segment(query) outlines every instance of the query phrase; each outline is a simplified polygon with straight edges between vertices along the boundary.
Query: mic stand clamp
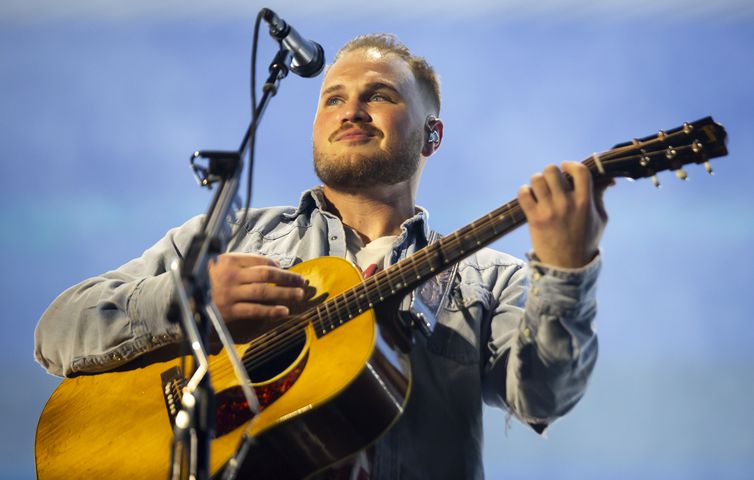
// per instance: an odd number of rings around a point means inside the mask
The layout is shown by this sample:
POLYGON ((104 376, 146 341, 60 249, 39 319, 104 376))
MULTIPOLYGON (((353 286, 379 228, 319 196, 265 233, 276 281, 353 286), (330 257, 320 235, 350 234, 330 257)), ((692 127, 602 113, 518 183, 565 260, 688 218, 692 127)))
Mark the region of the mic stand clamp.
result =
POLYGON ((189 478, 210 479, 209 470, 210 443, 213 436, 215 411, 214 400, 214 391, 211 385, 208 364, 209 328, 211 320, 207 313, 211 305, 209 276, 207 270, 209 260, 223 251, 227 242, 226 219, 234 202, 242 169, 239 152, 195 152, 192 158, 192 165, 201 184, 210 187, 215 181, 221 184, 216 191, 200 232, 194 235, 182 263, 175 259, 169 267, 176 287, 184 332, 190 343, 195 360, 194 372, 183 390, 182 402, 183 408, 176 417, 174 444, 171 453, 171 478, 180 478, 182 468, 187 464, 189 478), (193 160, 200 157, 207 158, 209 162, 207 167, 198 167, 193 160), (185 460, 182 455, 184 451, 189 452, 185 460))

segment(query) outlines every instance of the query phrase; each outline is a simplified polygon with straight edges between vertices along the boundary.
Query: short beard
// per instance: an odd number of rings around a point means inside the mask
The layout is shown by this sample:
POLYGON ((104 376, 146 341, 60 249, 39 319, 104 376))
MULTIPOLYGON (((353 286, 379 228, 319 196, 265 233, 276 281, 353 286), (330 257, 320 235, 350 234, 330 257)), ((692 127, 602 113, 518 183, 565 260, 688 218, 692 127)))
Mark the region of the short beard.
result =
POLYGON ((418 171, 422 138, 422 130, 418 130, 404 139, 395 151, 379 151, 370 155, 351 153, 346 153, 333 156, 329 156, 317 149, 316 143, 313 147, 314 168, 317 175, 324 184, 334 189, 353 189, 364 188, 379 185, 395 185, 411 178, 418 171))

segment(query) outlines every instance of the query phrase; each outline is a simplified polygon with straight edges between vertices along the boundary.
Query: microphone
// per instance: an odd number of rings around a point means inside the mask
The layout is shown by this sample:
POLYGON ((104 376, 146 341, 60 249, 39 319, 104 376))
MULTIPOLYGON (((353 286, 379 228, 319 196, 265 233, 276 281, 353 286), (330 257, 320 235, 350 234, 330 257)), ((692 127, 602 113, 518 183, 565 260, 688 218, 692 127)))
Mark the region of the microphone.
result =
POLYGON ((303 39, 295 29, 280 18, 271 10, 263 7, 262 12, 264 20, 269 24, 270 35, 281 42, 282 46, 292 54, 292 59, 290 70, 301 77, 308 78, 316 76, 322 71, 325 63, 325 57, 323 49, 319 44, 310 40, 303 39))

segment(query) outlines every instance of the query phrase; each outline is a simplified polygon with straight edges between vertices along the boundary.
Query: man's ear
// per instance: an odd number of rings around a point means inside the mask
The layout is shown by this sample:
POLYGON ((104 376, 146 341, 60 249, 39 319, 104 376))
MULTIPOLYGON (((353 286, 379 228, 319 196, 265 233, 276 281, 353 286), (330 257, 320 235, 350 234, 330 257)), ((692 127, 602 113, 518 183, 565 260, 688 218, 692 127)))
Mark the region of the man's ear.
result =
POLYGON ((425 158, 430 156, 441 146, 443 135, 443 123, 441 119, 430 113, 425 121, 424 142, 421 153, 425 158))

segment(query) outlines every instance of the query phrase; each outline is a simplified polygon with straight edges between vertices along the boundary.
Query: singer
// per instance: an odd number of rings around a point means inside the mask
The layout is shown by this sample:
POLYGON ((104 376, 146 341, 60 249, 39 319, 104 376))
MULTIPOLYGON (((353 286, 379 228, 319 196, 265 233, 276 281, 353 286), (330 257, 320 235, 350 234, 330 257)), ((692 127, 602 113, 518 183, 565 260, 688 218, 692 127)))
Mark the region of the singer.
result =
MULTIPOLYGON (((319 478, 482 479, 482 402, 499 407, 540 433, 552 422, 572 409, 582 396, 597 356, 595 287, 601 260, 598 244, 608 219, 601 199, 606 185, 594 186, 587 167, 570 161, 558 167, 551 164, 518 191, 518 199, 528 221, 532 250, 528 262, 488 249, 479 250, 426 282, 400 308, 417 301, 424 305, 426 324, 416 330, 410 357, 412 380, 410 397, 399 420, 370 446, 315 475, 319 478), (564 173, 574 178, 570 188, 564 173)), ((373 34, 357 37, 343 46, 327 69, 320 92, 312 136, 314 168, 323 185, 304 192, 296 206, 251 209, 238 250, 221 255, 209 267, 213 300, 232 331, 255 337, 279 323, 309 297, 304 277, 287 269, 309 259, 332 255, 350 260, 369 276, 409 256, 442 237, 430 228, 427 211, 414 204, 421 175, 439 149, 444 137, 439 83, 434 69, 391 35, 373 34)), ((169 317, 174 290, 166 269, 170 258, 181 255, 202 220, 195 218, 170 232, 141 256, 116 269, 73 286, 58 297, 39 320, 35 337, 35 358, 49 373, 64 376, 113 370, 159 348, 182 340, 181 326, 169 317)))

